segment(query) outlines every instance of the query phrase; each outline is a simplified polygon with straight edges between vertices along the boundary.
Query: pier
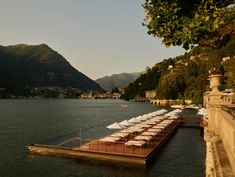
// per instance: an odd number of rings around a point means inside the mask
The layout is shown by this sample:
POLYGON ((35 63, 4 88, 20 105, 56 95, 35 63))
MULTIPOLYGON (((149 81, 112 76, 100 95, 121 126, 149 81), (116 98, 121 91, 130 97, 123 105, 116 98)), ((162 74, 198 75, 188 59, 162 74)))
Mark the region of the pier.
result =
MULTIPOLYGON (((173 115, 170 116, 169 113, 164 116, 154 116, 154 115, 147 117, 142 116, 142 121, 140 121, 141 117, 139 115, 139 122, 129 127, 122 129, 104 137, 95 140, 89 139, 83 139, 79 137, 73 138, 71 141, 75 139, 79 141, 80 145, 76 147, 72 148, 57 146, 46 145, 38 144, 33 144, 28 146, 28 152, 33 153, 44 155, 67 157, 85 159, 89 159, 103 161, 115 162, 143 166, 147 165, 150 160, 154 157, 163 145, 167 143, 171 136, 175 133, 182 122, 182 120, 179 116, 173 115)), ((134 121, 134 118, 130 120, 134 121)), ((66 143, 70 141, 70 140, 65 142, 66 143)))

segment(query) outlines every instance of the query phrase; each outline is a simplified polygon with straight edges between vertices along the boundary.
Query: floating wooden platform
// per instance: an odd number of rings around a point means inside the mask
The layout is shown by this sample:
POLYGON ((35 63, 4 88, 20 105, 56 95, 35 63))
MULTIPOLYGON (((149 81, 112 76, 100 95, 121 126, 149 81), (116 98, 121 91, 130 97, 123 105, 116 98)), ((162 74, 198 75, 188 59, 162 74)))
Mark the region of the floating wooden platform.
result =
POLYGON ((47 155, 67 157, 75 158, 88 159, 92 159, 106 161, 125 163, 136 165, 144 165, 148 164, 148 161, 153 158, 157 151, 165 144, 178 128, 180 125, 180 121, 174 121, 176 122, 162 132, 161 135, 154 138, 147 142, 141 147, 130 146, 126 146, 124 141, 120 141, 113 143, 107 143, 96 140, 91 141, 79 147, 73 148, 67 148, 56 146, 45 145, 37 144, 33 144, 28 146, 28 151, 31 153, 35 153, 43 155, 47 155))

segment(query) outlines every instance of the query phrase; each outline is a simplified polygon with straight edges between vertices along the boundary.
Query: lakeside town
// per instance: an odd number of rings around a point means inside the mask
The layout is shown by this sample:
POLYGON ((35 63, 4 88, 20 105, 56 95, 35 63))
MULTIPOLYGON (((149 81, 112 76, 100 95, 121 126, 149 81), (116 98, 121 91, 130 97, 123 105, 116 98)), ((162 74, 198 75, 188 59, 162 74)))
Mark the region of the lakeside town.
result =
POLYGON ((115 89, 111 91, 101 91, 103 92, 95 91, 88 91, 84 92, 77 88, 67 87, 69 88, 55 87, 37 87, 33 88, 29 87, 23 87, 17 91, 17 94, 13 94, 8 92, 9 91, 5 88, 0 88, 0 99, 36 99, 53 98, 64 99, 62 98, 82 99, 120 99, 121 95, 122 93, 123 95, 123 90, 121 89, 119 90, 115 89))

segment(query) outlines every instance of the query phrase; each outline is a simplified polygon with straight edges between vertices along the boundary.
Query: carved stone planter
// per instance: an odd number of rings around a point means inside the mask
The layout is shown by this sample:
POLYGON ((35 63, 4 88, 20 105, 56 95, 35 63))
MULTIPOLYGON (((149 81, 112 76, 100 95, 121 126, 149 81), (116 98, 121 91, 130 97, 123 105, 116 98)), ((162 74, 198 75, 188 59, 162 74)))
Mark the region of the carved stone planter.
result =
POLYGON ((219 88, 220 84, 220 81, 221 75, 217 74, 215 75, 210 75, 209 78, 210 84, 210 88, 213 90, 211 91, 212 93, 219 92, 218 86, 219 88))

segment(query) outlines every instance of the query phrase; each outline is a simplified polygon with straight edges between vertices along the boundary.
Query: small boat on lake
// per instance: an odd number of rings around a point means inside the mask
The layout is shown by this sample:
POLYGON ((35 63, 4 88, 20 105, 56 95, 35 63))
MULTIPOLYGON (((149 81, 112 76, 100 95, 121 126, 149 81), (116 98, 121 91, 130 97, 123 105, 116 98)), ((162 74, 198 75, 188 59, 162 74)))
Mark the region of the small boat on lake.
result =
POLYGON ((121 104, 120 107, 123 108, 127 108, 129 106, 126 104, 121 104))

